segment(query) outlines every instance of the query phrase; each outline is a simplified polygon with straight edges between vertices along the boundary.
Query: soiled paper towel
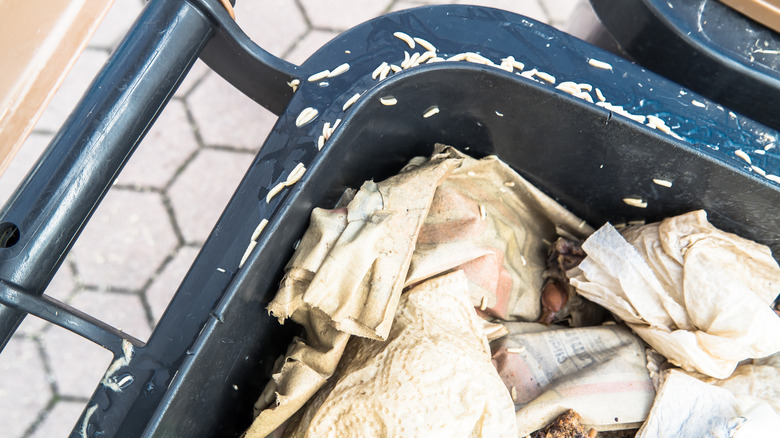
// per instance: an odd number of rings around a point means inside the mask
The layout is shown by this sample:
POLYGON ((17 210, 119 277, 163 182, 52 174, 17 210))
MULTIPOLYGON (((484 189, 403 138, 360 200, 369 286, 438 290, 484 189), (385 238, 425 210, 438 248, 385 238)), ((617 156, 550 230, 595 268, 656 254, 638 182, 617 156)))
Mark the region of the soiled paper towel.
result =
POLYGON ((583 425, 600 430, 629 429, 638 427, 648 415, 655 393, 646 365, 644 343, 624 326, 612 325, 577 328, 565 328, 532 323, 505 323, 510 332, 508 336, 492 342, 493 361, 508 390, 514 394, 517 412, 518 436, 524 436, 546 425, 570 408, 579 414, 583 425))
POLYGON ((727 379, 719 380, 696 373, 687 373, 678 369, 666 370, 657 396, 647 420, 637 434, 637 438, 666 438, 696 436, 708 436, 720 438, 739 438, 776 436, 780 425, 780 368, 755 362, 738 366, 733 375, 727 379))
POLYGON ((354 337, 348 344, 342 361, 331 380, 298 415, 292 418, 285 433, 287 437, 331 436, 340 437, 419 436, 474 437, 517 437, 512 399, 490 361, 490 348, 483 333, 482 323, 468 297, 468 281, 461 270, 425 281, 402 295, 393 325, 386 342, 354 337))
POLYGON ((677 366, 721 379, 730 376, 740 360, 764 357, 780 351, 780 319, 769 306, 780 293, 780 268, 767 247, 715 228, 708 222, 704 211, 695 211, 683 215, 624 231, 625 239, 608 223, 590 237, 582 245, 587 255, 586 259, 569 273, 572 283, 582 295, 610 310, 656 350, 677 366))
POLYGON ((387 338, 402 291, 435 276, 458 270, 466 275, 471 304, 496 317, 535 320, 540 314, 539 298, 549 241, 555 240, 558 232, 580 239, 592 231, 589 226, 526 181, 494 156, 476 160, 446 146, 437 145, 431 159, 415 158, 397 175, 379 183, 366 182, 345 207, 330 210, 314 209, 311 224, 288 265, 281 287, 267 309, 282 322, 288 318, 306 327, 306 340, 295 340, 284 360, 280 360, 269 383, 255 406, 258 415, 246 437, 266 436, 299 409, 332 375, 350 336, 379 340, 387 338))

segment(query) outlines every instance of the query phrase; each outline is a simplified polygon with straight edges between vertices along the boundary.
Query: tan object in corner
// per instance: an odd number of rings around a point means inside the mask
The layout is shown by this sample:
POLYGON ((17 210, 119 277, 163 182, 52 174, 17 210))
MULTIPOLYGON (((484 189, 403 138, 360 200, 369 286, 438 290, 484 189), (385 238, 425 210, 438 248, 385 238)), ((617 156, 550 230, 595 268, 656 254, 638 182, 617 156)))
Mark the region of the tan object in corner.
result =
POLYGON ((764 25, 777 32, 780 32, 780 0, 721 0, 721 2, 752 19, 764 25))
POLYGON ((351 338, 335 376, 290 423, 284 435, 290 438, 327 436, 344 437, 416 436, 463 437, 517 437, 517 429, 512 399, 490 361, 490 349, 482 330, 482 320, 478 317, 469 297, 469 283, 462 270, 424 281, 401 296, 394 322, 386 341, 377 341, 364 338, 351 338))
POLYGON ((0 0, 0 91, 0 175, 7 168, 66 75, 111 6, 114 0, 62 0, 34 1, 0 0))

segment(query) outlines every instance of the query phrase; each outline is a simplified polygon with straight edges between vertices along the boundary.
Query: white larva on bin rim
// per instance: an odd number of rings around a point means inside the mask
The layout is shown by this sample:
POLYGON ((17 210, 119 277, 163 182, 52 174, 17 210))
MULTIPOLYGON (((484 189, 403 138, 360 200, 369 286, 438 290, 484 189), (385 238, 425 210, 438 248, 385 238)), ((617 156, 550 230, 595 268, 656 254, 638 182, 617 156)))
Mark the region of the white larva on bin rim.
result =
POLYGON ((225 269, 220 267, 221 268, 217 268, 216 270, 221 273, 226 273, 226 270, 225 269))
POLYGON ((469 62, 486 65, 490 65, 492 66, 496 64, 489 59, 477 53, 471 52, 465 52, 465 61, 469 62))
POLYGON ((734 152, 735 155, 740 158, 747 162, 748 164, 752 164, 751 160, 747 153, 746 153, 740 149, 734 152))
POLYGON ((593 87, 591 84, 585 83, 580 83, 576 85, 582 90, 584 90, 589 92, 593 91, 593 87))
POLYGON ((526 348, 522 347, 509 347, 511 348, 506 348, 507 353, 514 354, 519 354, 524 352, 526 348))
POLYGON ((425 111, 422 117, 424 118, 428 118, 434 115, 439 113, 439 109, 438 106, 433 106, 431 107, 425 111))
POLYGON ((407 43, 411 50, 415 48, 415 41, 412 37, 407 34, 403 32, 398 31, 393 33, 393 36, 407 43))
POLYGON ((408 68, 415 66, 418 60, 420 59, 421 55, 419 52, 414 52, 406 63, 405 67, 402 64, 402 68, 408 68))
POLYGON ((481 311, 485 311, 486 310, 488 306, 487 299, 488 298, 487 296, 483 296, 480 303, 480 307, 479 307, 481 311))
POLYGON ((765 175, 766 178, 776 183, 780 184, 780 176, 775 175, 771 174, 769 174, 765 175))
POLYGON ((239 263, 238 268, 242 267, 257 244, 257 242, 255 241, 250 241, 250 242, 243 255, 239 263))
POLYGON ((753 165, 751 165, 751 168, 757 173, 763 176, 766 176, 766 172, 761 168, 757 166, 753 165))
POLYGON ((652 181, 657 185, 669 188, 673 185, 672 181, 667 180, 663 179, 653 178, 652 181))
POLYGON ((324 140, 328 140, 330 135, 330 122, 325 122, 323 126, 322 132, 322 136, 326 139, 324 140))
POLYGON ((431 51, 426 51, 414 62, 412 66, 416 66, 425 62, 435 57, 435 52, 431 51))
POLYGON ((601 102, 605 102, 606 100, 606 99, 602 92, 599 88, 595 88, 595 92, 597 97, 601 102))
POLYGON ((762 149, 757 149, 753 151, 754 154, 763 155, 767 154, 766 153, 766 150, 762 149))
POLYGON ((361 97, 361 93, 357 93, 354 95, 349 99, 345 102, 342 108, 342 111, 345 111, 352 105, 361 97))
POLYGON ((377 79, 377 78, 379 75, 384 69, 384 68, 388 66, 388 64, 387 62, 383 62, 372 72, 372 76, 371 74, 372 79, 377 79))
POLYGON ((427 50, 427 51, 436 52, 436 48, 431 43, 424 39, 418 37, 414 37, 413 40, 418 44, 427 50))
POLYGON ((641 198, 627 197, 628 198, 623 198, 623 202, 627 204, 628 205, 639 208, 646 208, 647 206, 647 202, 642 200, 641 198))
POLYGON ((307 124, 316 118, 318 114, 317 110, 311 107, 308 107, 301 111, 296 120, 296 126, 301 127, 307 124))
POLYGON ((588 63, 590 65, 594 67, 602 69, 613 70, 613 68, 611 64, 593 58, 589 58, 588 63))
POLYGON ((380 73, 378 79, 380 81, 384 80, 390 72, 391 70, 390 66, 386 64, 380 73))
POLYGON ((266 202, 269 203, 277 194, 283 190, 285 186, 284 182, 280 182, 269 191, 266 197, 266 202))
POLYGON ((300 80, 298 79, 294 79, 289 82, 287 82, 287 85, 291 87, 294 93, 295 92, 296 92, 300 84, 300 80))
POLYGON ((501 59, 502 63, 505 63, 512 66, 515 69, 522 71, 524 68, 524 64, 518 61, 516 61, 514 57, 511 55, 501 59))
POLYGON ((343 63, 330 72, 327 76, 328 77, 334 77, 344 73, 349 70, 350 67, 348 63, 343 63))
POLYGON ((589 93, 585 92, 586 91, 583 91, 576 93, 574 96, 587 101, 590 103, 595 103, 589 93))
POLYGON ((284 181, 285 186, 289 186, 294 184, 299 181, 305 172, 307 170, 303 164, 299 162, 296 166, 290 173, 287 178, 285 182, 284 181))
POLYGON ((252 242, 253 241, 257 241, 257 240, 268 223, 268 219, 262 219, 257 226, 254 231, 251 237, 252 242))
POLYGON ((310 76, 308 79, 309 82, 315 82, 325 78, 329 76, 331 72, 328 70, 324 70, 322 71, 317 73, 310 76))
POLYGON ((580 93, 581 91, 579 87, 576 83, 570 81, 566 81, 558 84, 555 88, 557 89, 573 95, 580 93))
POLYGON ((397 99, 393 96, 384 96, 379 99, 381 104, 387 106, 392 106, 397 104, 397 99))
POLYGON ((502 61, 497 67, 510 73, 512 73, 514 70, 513 66, 509 63, 505 61, 502 61))
POLYGON ((537 73, 538 72, 535 68, 518 74, 521 76, 524 77, 531 79, 534 79, 534 77, 537 73))
POLYGON ((550 74, 545 72, 539 71, 536 74, 536 76, 552 84, 556 84, 556 78, 550 74))
POLYGON ((401 71, 403 70, 400 66, 393 64, 391 64, 390 67, 392 71, 396 73, 401 71))
POLYGON ((495 111, 495 113, 497 116, 502 117, 504 116, 503 113, 499 112, 500 111, 495 111))
POLYGON ((325 143, 325 139, 323 135, 320 135, 318 138, 317 144, 318 150, 322 150, 322 147, 323 149, 325 143))
POLYGON ((695 106, 703 108, 707 106, 705 104, 701 102, 696 100, 692 100, 691 103, 695 106))

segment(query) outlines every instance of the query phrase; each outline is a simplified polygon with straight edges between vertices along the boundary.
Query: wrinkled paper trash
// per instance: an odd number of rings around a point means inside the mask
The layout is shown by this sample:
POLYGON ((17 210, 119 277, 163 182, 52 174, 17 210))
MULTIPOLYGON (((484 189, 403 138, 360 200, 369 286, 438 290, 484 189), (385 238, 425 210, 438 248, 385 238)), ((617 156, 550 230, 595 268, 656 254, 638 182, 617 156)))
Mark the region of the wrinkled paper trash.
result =
POLYGON ((666 219, 661 222, 625 229, 622 236, 608 223, 587 239, 582 247, 588 255, 579 266, 569 271, 571 282, 583 296, 605 307, 622 320, 643 339, 672 363, 688 371, 696 371, 720 379, 729 377, 741 360, 765 357, 780 351, 780 319, 770 306, 780 292, 780 269, 768 247, 717 229, 708 222, 704 211, 700 210, 666 219))
POLYGON ((570 408, 581 416, 582 425, 600 430, 635 429, 645 420, 656 395, 646 365, 644 343, 626 327, 613 324, 593 327, 569 328, 531 323, 508 322, 509 336, 492 342, 493 361, 508 390, 515 395, 518 436, 522 437, 545 426, 570 408))
POLYGON ((637 438, 656 438, 700 436, 706 431, 709 436, 721 438, 739 438, 776 436, 780 430, 780 353, 765 359, 757 359, 747 364, 740 365, 729 378, 720 380, 697 373, 687 373, 678 369, 670 369, 663 372, 664 377, 648 419, 638 433, 637 438))
POLYGON ((287 268, 280 290, 267 309, 281 321, 291 319, 307 328, 305 340, 295 339, 284 359, 278 361, 272 378, 255 406, 258 416, 245 436, 258 437, 269 434, 299 409, 333 374, 350 336, 379 340, 387 339, 402 290, 438 275, 456 270, 464 271, 472 305, 495 317, 534 320, 540 316, 539 302, 548 245, 558 234, 581 239, 593 229, 522 178, 493 155, 477 161, 449 147, 438 144, 431 159, 415 158, 397 175, 379 183, 367 180, 345 208, 329 210, 317 208, 312 212, 311 224, 287 268))
POLYGON ((461 270, 425 281, 401 296, 394 322, 386 342, 354 337, 348 344, 342 361, 333 377, 305 407, 291 419, 284 434, 288 437, 322 436, 351 437, 407 436, 486 437, 515 437, 516 427, 512 400, 490 361, 490 348, 482 330, 482 321, 469 300, 467 279, 461 270))

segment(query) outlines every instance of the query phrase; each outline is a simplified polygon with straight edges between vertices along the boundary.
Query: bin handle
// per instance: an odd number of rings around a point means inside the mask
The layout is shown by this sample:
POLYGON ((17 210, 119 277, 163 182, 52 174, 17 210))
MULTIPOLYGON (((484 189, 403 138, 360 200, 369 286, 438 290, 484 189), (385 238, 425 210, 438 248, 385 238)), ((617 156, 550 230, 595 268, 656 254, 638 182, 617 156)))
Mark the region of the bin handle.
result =
POLYGON ((287 84, 301 71, 298 66, 275 57, 258 46, 242 31, 218 0, 151 0, 50 143, 42 156, 0 212, 0 353, 26 314, 32 314, 76 333, 121 356, 123 340, 141 347, 143 343, 96 319, 42 294, 91 216, 129 158, 199 56, 214 70, 246 95, 278 115, 283 111, 293 96, 293 91, 287 84))
POLYGON ((253 42, 231 17, 217 0, 188 0, 216 23, 216 33, 200 54, 200 58, 214 71, 247 96, 276 115, 281 115, 292 98, 294 90, 286 84, 300 76, 300 67, 277 57, 269 53, 253 42))

